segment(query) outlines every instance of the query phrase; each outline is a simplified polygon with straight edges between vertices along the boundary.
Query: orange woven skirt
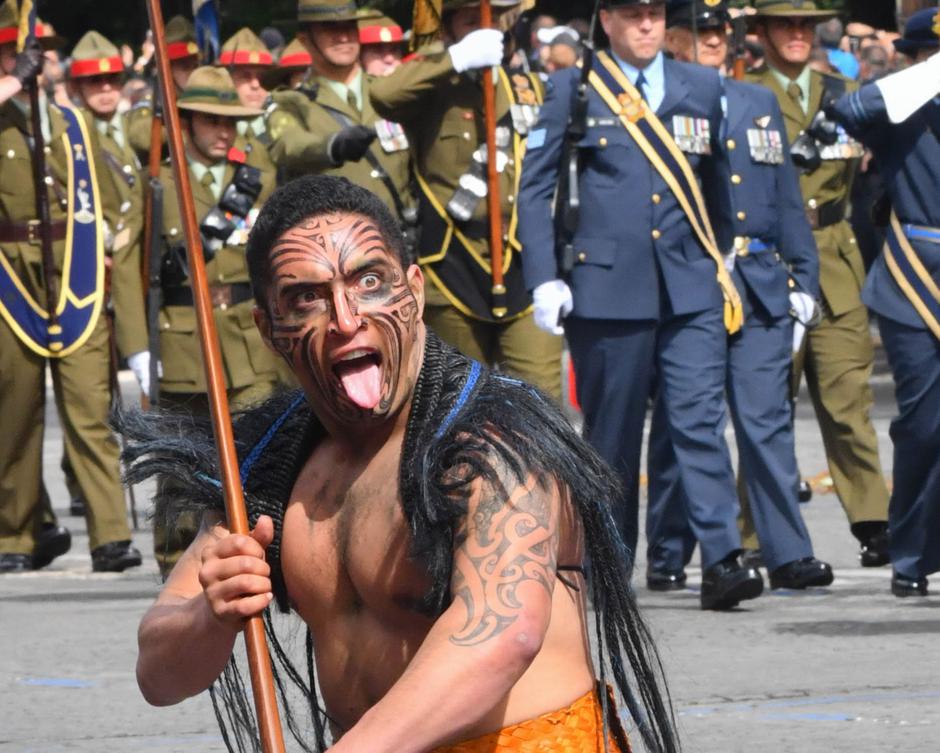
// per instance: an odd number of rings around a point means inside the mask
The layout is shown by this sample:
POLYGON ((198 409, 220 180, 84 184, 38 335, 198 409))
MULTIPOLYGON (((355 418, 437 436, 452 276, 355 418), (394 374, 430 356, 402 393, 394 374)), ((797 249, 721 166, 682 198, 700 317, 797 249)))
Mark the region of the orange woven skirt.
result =
MULTIPOLYGON (((602 716, 603 710, 596 691, 592 690, 576 700, 570 706, 474 739, 438 748, 433 753, 604 753, 602 716)), ((611 703, 611 715, 607 753, 630 753, 630 747, 611 703)))

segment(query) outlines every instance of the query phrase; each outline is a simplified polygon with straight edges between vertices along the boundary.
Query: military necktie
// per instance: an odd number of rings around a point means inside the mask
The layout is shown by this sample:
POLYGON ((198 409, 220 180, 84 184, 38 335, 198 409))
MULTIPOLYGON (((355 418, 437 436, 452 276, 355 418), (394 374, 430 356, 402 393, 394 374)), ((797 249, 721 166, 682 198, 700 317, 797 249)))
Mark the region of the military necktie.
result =
POLYGON ((636 80, 636 87, 638 90, 642 99, 648 103, 648 98, 646 89, 647 81, 642 71, 640 71, 636 80))
POLYGON ((353 111, 359 112, 359 107, 358 100, 355 94, 351 88, 347 90, 347 103, 353 111))
POLYGON ((215 181, 213 174, 207 170, 202 177, 200 181, 201 185, 207 189, 215 198, 216 193, 213 188, 215 181))
POLYGON ((787 94, 801 110, 805 112, 802 101, 802 90, 799 84, 791 80, 787 87, 787 94))

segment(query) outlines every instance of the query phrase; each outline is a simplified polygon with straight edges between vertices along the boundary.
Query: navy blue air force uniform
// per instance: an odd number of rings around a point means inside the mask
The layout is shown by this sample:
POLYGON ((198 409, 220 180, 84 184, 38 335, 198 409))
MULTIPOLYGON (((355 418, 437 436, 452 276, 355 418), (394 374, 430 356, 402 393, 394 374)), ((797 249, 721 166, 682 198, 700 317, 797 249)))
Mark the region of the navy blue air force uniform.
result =
MULTIPOLYGON (((892 423, 890 431, 894 446, 894 483, 889 509, 890 551, 895 574, 917 581, 940 569, 940 335, 934 334, 891 273, 884 251, 876 260, 868 276, 863 293, 864 303, 877 315, 882 339, 894 377, 899 414, 892 423)), ((834 114, 849 132, 875 152, 899 228, 935 287, 940 287, 940 98, 932 99, 901 124, 890 123, 882 95, 876 84, 869 84, 837 101, 834 114)), ((912 287, 928 300, 929 290, 915 282, 912 287)), ((906 269, 903 252, 897 251, 893 254, 906 269)), ((936 301, 934 310, 940 309, 940 301, 936 301)))
MULTIPOLYGON (((769 570, 813 555, 810 537, 799 511, 797 490, 799 481, 788 393, 792 356, 792 324, 789 299, 790 285, 818 299, 819 295, 818 253, 804 210, 797 175, 791 164, 785 126, 776 97, 766 87, 725 79, 726 119, 721 133, 730 163, 735 235, 732 279, 744 302, 745 326, 728 340, 727 396, 752 513, 763 556, 769 570)), ((687 523, 686 505, 665 420, 663 401, 658 400, 654 410, 648 455, 649 507, 647 518, 648 557, 651 570, 678 573, 690 559, 697 539, 687 523)))
MULTIPOLYGON (((587 133, 577 146, 581 155, 580 191, 581 211, 574 239, 574 265, 566 280, 572 291, 574 308, 565 323, 588 439, 621 475, 625 489, 617 520, 626 545, 635 553, 638 529, 639 465, 647 400, 655 380, 665 403, 670 436, 677 456, 682 487, 692 492, 689 513, 702 546, 703 567, 709 567, 740 548, 734 475, 722 431, 727 336, 723 323, 723 298, 716 280, 715 262, 703 250, 673 193, 593 87, 589 92, 587 133)), ((538 123, 529 138, 519 193, 519 224, 527 289, 563 276, 556 258, 552 203, 559 176, 569 117, 580 74, 577 68, 553 74, 538 123)), ((716 71, 661 58, 649 66, 663 65, 663 99, 650 105, 671 133, 695 131, 699 139, 679 139, 699 179, 720 248, 730 248, 733 237, 728 171, 720 146, 721 83, 716 71)), ((633 84, 638 71, 621 66, 633 84)))

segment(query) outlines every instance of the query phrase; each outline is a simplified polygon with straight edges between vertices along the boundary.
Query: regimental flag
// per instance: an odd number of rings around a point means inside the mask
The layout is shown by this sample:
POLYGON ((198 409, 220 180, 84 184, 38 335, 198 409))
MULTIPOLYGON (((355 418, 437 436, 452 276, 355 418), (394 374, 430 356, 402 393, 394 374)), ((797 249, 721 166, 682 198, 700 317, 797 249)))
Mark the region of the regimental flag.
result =
POLYGON ((17 41, 17 51, 22 52, 29 37, 35 36, 36 18, 36 9, 33 0, 19 0, 19 29, 17 41))
POLYGON ((442 10, 442 0, 415 0, 413 16, 411 47, 414 50, 425 44, 436 40, 440 33, 442 10))
POLYGON ((193 14, 198 46, 202 52, 202 58, 205 64, 212 64, 217 60, 220 49, 219 26, 218 13, 215 0, 193 0, 193 14))

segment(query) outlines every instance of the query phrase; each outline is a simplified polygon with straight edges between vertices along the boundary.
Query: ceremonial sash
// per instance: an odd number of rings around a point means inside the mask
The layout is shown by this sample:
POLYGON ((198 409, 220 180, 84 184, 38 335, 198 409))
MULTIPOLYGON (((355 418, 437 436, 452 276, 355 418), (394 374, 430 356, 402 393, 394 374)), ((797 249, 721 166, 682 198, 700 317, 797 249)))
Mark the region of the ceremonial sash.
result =
POLYGON ((740 297, 724 265, 707 212, 703 196, 687 158, 678 147, 670 133, 650 108, 620 68, 603 50, 596 55, 594 67, 589 76, 590 83, 615 115, 668 186, 679 203, 701 245, 716 264, 716 277, 724 299, 724 324, 730 335, 736 332, 743 326, 743 309, 740 297))
POLYGON ((885 261, 896 283, 937 339, 940 340, 940 289, 919 258, 916 251, 904 233, 896 214, 892 212, 884 250, 885 261))
POLYGON ((104 300, 104 255, 101 211, 96 173, 90 146, 89 135, 83 118, 77 110, 59 107, 68 127, 62 137, 68 170, 68 215, 60 293, 56 308, 57 325, 50 325, 47 307, 34 299, 0 249, 0 314, 21 341, 36 354, 49 358, 62 358, 72 353, 85 343, 97 323, 104 300))
MULTIPOLYGON (((508 237, 503 257, 504 282, 507 288, 508 315, 495 318, 489 292, 492 286, 492 268, 489 260, 477 251, 473 240, 464 233, 420 173, 416 172, 416 180, 422 199, 420 207, 421 249, 418 260, 425 274, 448 301, 460 312, 474 319, 504 323, 528 314, 532 307, 519 266, 512 264, 515 255, 522 251, 518 236, 518 220, 517 205, 513 205, 506 232, 508 237)), ((542 105, 541 90, 530 80, 527 88, 512 80, 503 68, 499 68, 497 86, 503 89, 510 104, 510 118, 513 123, 511 140, 515 167, 513 192, 518 195, 527 134, 521 134, 512 115, 512 107, 542 105)))

